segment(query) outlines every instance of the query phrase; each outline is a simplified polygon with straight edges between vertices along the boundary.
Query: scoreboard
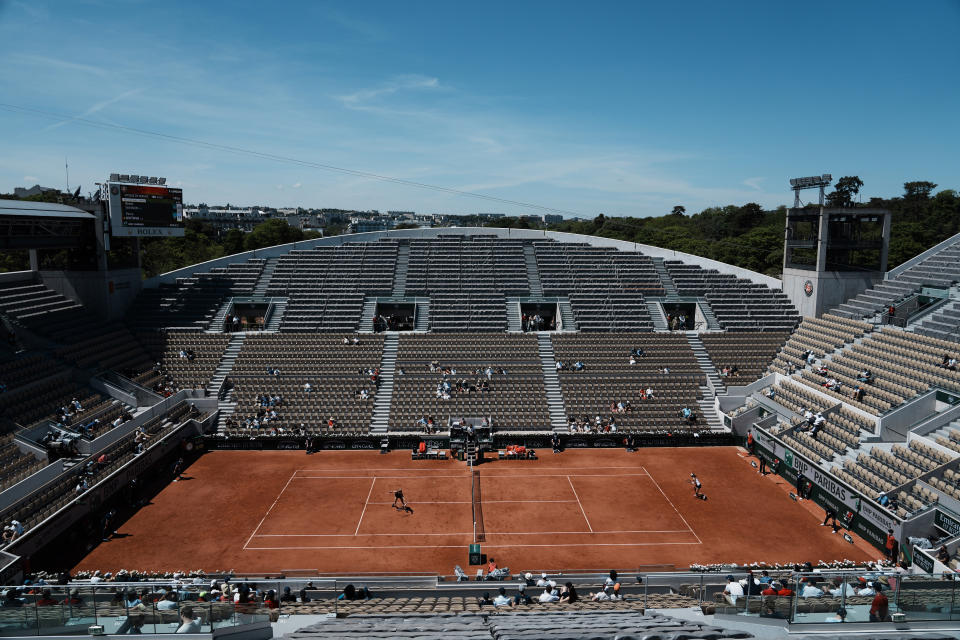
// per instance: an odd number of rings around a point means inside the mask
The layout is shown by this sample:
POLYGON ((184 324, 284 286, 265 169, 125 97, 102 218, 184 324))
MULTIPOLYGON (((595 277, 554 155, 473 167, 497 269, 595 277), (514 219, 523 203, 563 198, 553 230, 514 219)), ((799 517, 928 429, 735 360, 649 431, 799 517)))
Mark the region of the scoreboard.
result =
POLYGON ((111 236, 127 237, 183 236, 185 232, 183 214, 182 189, 156 184, 133 184, 111 181, 106 184, 111 224, 111 236))

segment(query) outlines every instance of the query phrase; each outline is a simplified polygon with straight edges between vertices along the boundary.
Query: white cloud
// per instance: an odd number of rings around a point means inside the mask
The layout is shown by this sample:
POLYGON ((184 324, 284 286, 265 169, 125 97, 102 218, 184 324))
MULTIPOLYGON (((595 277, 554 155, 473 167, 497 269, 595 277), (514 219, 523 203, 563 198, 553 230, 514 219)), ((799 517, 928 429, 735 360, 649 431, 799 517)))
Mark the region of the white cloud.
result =
POLYGON ((278 184, 274 187, 278 190, 283 190, 284 188, 285 187, 281 184, 278 184))
POLYGON ((293 189, 297 189, 301 188, 302 184, 301 182, 297 182, 292 185, 293 189))
POLYGON ((759 184, 767 178, 763 177, 751 177, 743 180, 743 184, 752 188, 758 191, 764 191, 759 184))
POLYGON ((126 98, 139 93, 143 91, 143 88, 136 88, 122 93, 106 100, 96 103, 80 114, 70 119, 57 122, 42 129, 42 131, 49 131, 63 126, 79 119, 84 118, 100 111, 110 105, 118 102, 126 98))
POLYGON ((38 182, 39 178, 35 176, 31 176, 27 175, 29 176, 24 176, 23 179, 26 182, 34 182, 34 183, 38 182))
POLYGON ((348 108, 358 107, 364 103, 379 97, 394 94, 401 91, 424 89, 439 89, 441 86, 438 78, 415 74, 409 74, 396 77, 376 87, 361 89, 349 94, 335 96, 348 108))

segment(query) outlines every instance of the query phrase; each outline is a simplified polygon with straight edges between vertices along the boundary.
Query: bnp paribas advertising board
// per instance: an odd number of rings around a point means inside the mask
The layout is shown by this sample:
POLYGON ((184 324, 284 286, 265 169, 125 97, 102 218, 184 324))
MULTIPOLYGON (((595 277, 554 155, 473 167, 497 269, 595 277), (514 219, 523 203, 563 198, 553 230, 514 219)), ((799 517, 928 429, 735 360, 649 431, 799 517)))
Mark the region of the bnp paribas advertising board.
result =
POLYGON ((900 538, 901 521, 874 502, 831 474, 825 472, 804 456, 789 448, 782 442, 761 429, 754 427, 754 435, 758 453, 776 473, 794 483, 801 473, 811 484, 810 498, 822 506, 832 508, 844 525, 881 549, 885 547, 887 531, 892 529, 896 537, 900 538))

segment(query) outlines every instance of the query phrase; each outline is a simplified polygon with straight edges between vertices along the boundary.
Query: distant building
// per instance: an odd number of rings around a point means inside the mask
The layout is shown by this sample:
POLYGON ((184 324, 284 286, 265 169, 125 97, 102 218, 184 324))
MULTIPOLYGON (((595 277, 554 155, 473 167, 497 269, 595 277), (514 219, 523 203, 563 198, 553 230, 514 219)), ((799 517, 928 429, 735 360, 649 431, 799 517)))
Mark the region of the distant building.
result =
POLYGON ((563 221, 563 216, 558 214, 545 214, 541 217, 544 224, 555 224, 559 223, 563 221))
POLYGON ((387 230, 393 228, 393 223, 390 219, 378 217, 370 219, 355 217, 351 217, 348 229, 350 233, 360 233, 387 230))
POLYGON ((220 232, 232 229, 239 229, 243 231, 250 231, 257 225, 271 217, 269 213, 259 209, 247 208, 209 208, 189 207, 184 210, 184 219, 200 220, 213 226, 220 232))
POLYGON ((51 188, 43 187, 37 184, 32 187, 28 188, 16 187, 14 190, 14 195, 18 198, 24 198, 39 195, 46 192, 59 192, 59 190, 55 188, 51 188))

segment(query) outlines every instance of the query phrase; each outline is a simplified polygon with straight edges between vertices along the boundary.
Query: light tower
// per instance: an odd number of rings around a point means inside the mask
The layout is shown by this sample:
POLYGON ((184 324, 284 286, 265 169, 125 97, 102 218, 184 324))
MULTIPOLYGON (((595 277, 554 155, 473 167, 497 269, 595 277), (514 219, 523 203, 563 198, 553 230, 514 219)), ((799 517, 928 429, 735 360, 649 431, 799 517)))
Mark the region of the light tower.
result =
POLYGON ((832 177, 829 173, 818 176, 790 179, 790 185, 795 194, 794 207, 788 210, 786 220, 782 282, 784 292, 804 317, 816 317, 869 288, 882 279, 887 269, 891 216, 888 210, 876 208, 844 207, 825 207, 824 188, 830 185, 832 177), (800 207, 800 190, 819 188, 819 206, 800 207))

